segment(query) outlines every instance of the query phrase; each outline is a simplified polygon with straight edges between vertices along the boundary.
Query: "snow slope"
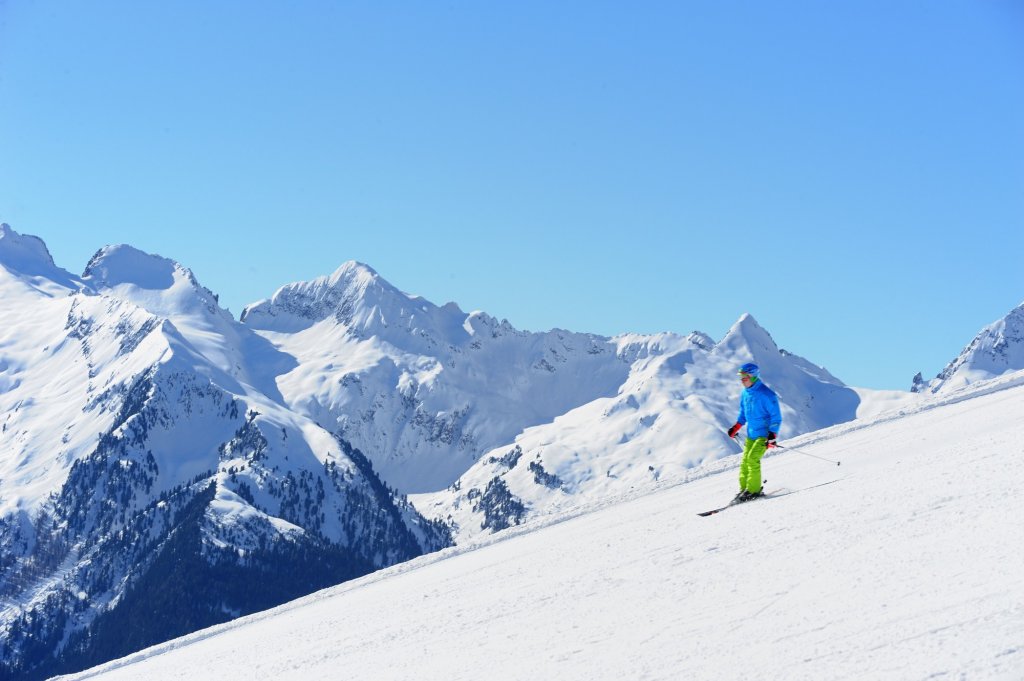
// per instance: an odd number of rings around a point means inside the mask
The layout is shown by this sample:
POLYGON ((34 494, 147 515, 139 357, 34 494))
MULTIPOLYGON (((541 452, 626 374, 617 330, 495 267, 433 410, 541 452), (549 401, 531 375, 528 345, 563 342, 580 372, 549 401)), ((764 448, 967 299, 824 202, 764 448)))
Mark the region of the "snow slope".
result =
POLYGON ((175 640, 71 678, 136 679, 192 679, 199 672, 217 680, 268 678, 444 679, 832 679, 1024 679, 1024 572, 1018 568, 1024 529, 1017 488, 1009 477, 1024 452, 1018 429, 1024 420, 1024 371, 925 399, 901 410, 815 432, 782 444, 843 462, 839 467, 788 450, 764 461, 767 487, 793 493, 747 504, 704 519, 695 514, 729 499, 736 487, 736 457, 714 461, 566 514, 535 518, 531 523, 405 563, 271 610, 175 640))

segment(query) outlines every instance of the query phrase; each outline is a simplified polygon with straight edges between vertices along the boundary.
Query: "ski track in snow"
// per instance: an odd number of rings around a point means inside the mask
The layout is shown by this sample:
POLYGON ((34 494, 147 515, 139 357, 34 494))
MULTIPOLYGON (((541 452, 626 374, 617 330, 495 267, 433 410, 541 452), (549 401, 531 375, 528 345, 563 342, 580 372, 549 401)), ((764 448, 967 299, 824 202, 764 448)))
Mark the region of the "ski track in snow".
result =
POLYGON ((1024 451, 1018 431, 1024 420, 1024 371, 864 422, 847 423, 782 443, 843 462, 841 468, 788 451, 775 452, 763 462, 766 479, 799 493, 743 505, 704 519, 695 513, 718 506, 735 492, 735 456, 660 483, 405 563, 273 609, 171 641, 69 678, 140 679, 303 679, 317 678, 394 679, 816 679, 1024 678, 1024 573, 1018 566, 1024 523, 1014 507, 1021 493, 1012 481, 1024 451))

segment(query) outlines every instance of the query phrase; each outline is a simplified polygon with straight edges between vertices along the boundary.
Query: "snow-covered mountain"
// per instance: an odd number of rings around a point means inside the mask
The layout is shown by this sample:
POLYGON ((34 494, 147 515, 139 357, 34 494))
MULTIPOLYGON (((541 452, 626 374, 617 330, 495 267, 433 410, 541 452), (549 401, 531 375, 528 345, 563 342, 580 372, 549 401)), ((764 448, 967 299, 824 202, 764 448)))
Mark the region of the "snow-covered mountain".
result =
POLYGON ((448 531, 426 521, 380 480, 365 457, 349 443, 284 405, 273 378, 295 363, 217 306, 215 297, 179 264, 120 245, 99 251, 79 278, 56 267, 41 240, 19 235, 4 224, 0 233, 0 512, 0 670, 28 678, 88 664, 280 602, 447 545, 448 531))
POLYGON ((682 476, 647 482, 633 491, 410 561, 271 610, 163 644, 71 678, 75 679, 167 681, 196 673, 222 681, 273 678, 280 681, 332 678, 433 681, 551 679, 566 681, 713 679, 723 680, 1014 679, 1024 678, 1024 572, 1016 568, 1022 529, 1017 490, 1006 482, 1006 465, 1024 455, 1018 431, 1024 414, 1024 372, 1017 372, 945 395, 928 396, 894 412, 813 433, 788 442, 804 453, 777 451, 763 461, 774 497, 744 504, 705 519, 695 515, 732 497, 738 456, 703 464, 682 476), (802 455, 842 460, 839 467, 802 455))
POLYGON ((398 291, 367 266, 350 261, 329 277, 283 287, 270 299, 247 307, 241 320, 298 362, 294 370, 278 378, 285 401, 293 408, 334 429, 366 453, 386 481, 413 495, 413 502, 422 513, 453 526, 460 541, 480 531, 497 531, 535 515, 580 502, 736 451, 723 431, 735 420, 741 388, 735 368, 748 360, 760 363, 767 381, 781 394, 784 416, 783 437, 854 419, 862 397, 819 366, 781 350, 751 315, 744 315, 718 344, 704 334, 604 337, 558 330, 540 334, 520 331, 481 312, 465 313, 453 302, 442 307, 398 291))
POLYGON ((479 458, 480 454, 514 438, 527 427, 544 423, 597 397, 614 395, 630 371, 629 361, 616 355, 616 345, 603 337, 558 330, 545 333, 522 332, 481 312, 465 313, 454 303, 439 307, 423 299, 400 292, 365 265, 349 261, 329 277, 282 287, 272 298, 246 307, 241 321, 297 361, 295 368, 277 379, 285 400, 292 408, 327 426, 364 451, 384 479, 404 492, 435 491, 451 484, 479 458))
POLYGON ((463 312, 454 302, 441 306, 399 291, 366 265, 349 261, 331 275, 282 287, 270 298, 248 306, 236 322, 186 267, 125 245, 102 248, 78 277, 56 266, 42 241, 0 227, 0 577, 0 665, 29 677, 89 664, 449 545, 541 517, 589 504, 712 462, 737 450, 723 432, 735 419, 740 390, 735 367, 754 360, 783 401, 783 439, 877 411, 871 391, 849 388, 821 367, 781 349, 753 317, 744 314, 718 343, 703 333, 603 336, 559 330, 529 333, 481 312, 463 312), (122 622, 134 622, 127 637, 122 622))
POLYGON ((81 288, 81 282, 71 274, 56 265, 44 242, 36 236, 18 234, 7 224, 3 222, 0 226, 0 277, 4 277, 7 285, 37 290, 45 296, 63 295, 69 290, 81 288))
POLYGON ((487 453, 452 486, 436 493, 412 496, 413 502, 423 514, 451 525, 460 543, 483 531, 494 531, 527 521, 531 516, 548 514, 612 495, 736 452, 739 448, 723 431, 736 420, 742 386, 737 380, 736 367, 751 360, 761 365, 763 379, 779 393, 783 416, 782 438, 855 419, 862 397, 823 369, 778 348, 768 333, 749 315, 744 315, 717 344, 698 334, 685 337, 668 334, 653 337, 617 336, 615 357, 628 359, 631 371, 615 395, 592 400, 546 424, 528 428, 513 440, 487 453))
POLYGON ((983 328, 971 342, 931 381, 924 381, 920 373, 913 378, 912 392, 940 393, 946 392, 1024 368, 1024 302, 1002 318, 983 328))

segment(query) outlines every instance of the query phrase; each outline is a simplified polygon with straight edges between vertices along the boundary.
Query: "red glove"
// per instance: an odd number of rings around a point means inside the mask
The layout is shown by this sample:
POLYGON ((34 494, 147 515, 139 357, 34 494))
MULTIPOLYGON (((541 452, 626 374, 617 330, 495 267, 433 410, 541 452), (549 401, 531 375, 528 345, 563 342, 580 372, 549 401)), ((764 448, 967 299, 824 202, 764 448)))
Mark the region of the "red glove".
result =
POLYGON ((767 448, 772 448, 777 446, 776 433, 769 430, 767 438, 767 448))
POLYGON ((734 438, 739 431, 742 427, 742 424, 736 423, 727 431, 730 438, 734 438))

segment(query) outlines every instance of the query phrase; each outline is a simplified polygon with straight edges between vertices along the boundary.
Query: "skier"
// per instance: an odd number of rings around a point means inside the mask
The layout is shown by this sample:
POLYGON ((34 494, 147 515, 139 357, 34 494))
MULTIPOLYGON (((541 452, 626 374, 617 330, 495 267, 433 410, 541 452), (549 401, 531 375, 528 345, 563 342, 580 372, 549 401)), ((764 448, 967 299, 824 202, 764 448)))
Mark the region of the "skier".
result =
POLYGON ((739 477, 740 491, 734 499, 734 503, 747 501, 763 495, 760 461, 766 450, 776 445, 776 437, 782 421, 778 397, 759 377, 759 367, 752 363, 745 363, 738 371, 739 377, 745 388, 741 398, 737 422, 728 431, 729 438, 734 438, 742 427, 746 425, 746 439, 739 477))

